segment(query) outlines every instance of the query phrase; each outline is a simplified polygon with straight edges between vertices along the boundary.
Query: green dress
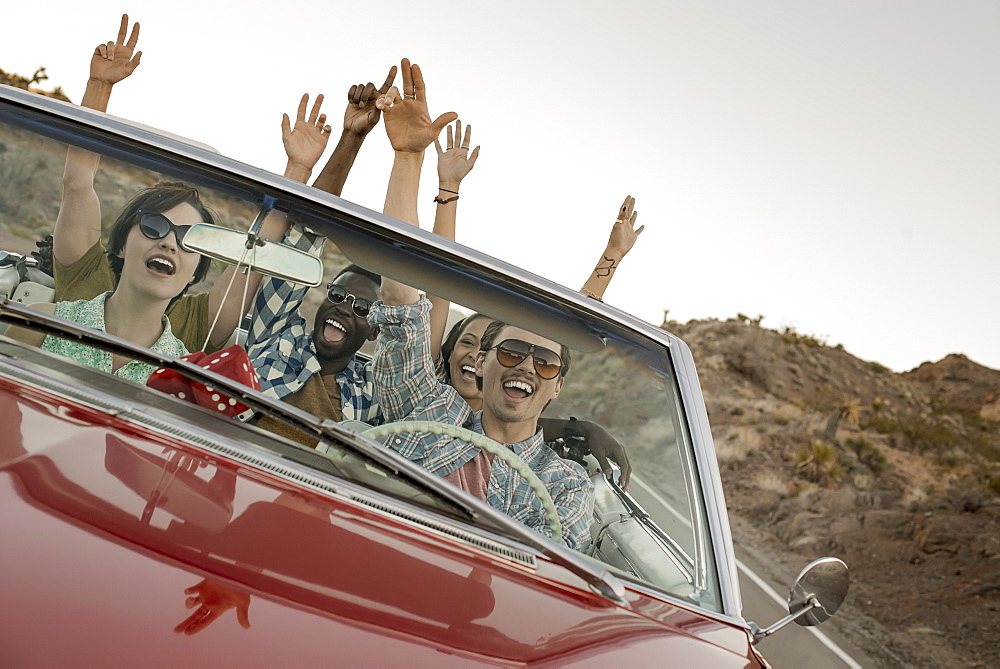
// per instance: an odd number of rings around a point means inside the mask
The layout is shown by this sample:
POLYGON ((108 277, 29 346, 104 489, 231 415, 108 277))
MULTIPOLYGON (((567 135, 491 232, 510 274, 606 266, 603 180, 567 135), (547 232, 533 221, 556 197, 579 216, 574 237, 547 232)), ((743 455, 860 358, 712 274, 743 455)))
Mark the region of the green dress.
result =
MULTIPOLYGON (((42 349, 112 374, 112 354, 75 341, 47 335, 42 345, 42 349)), ((104 316, 106 299, 112 294, 109 290, 90 300, 82 300, 56 303, 55 315, 102 332, 106 332, 104 316)), ((164 327, 163 333, 150 348, 154 352, 178 356, 186 355, 188 351, 183 343, 172 334, 169 320, 165 315, 162 320, 164 327)), ((157 367, 143 362, 132 360, 113 372, 116 376, 139 383, 144 384, 157 367)))

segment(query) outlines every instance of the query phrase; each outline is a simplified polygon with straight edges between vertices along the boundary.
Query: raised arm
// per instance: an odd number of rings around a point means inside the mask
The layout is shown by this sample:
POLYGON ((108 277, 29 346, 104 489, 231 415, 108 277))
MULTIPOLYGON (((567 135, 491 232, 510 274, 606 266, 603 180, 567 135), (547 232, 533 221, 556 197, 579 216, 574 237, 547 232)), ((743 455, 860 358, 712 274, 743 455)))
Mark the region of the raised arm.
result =
MULTIPOLYGON (((394 151, 394 159, 384 207, 385 214, 418 226, 417 205, 418 184, 425 150, 447 124, 457 119, 457 114, 449 111, 432 121, 427 109, 425 84, 419 67, 404 58, 401 64, 403 82, 403 97, 395 86, 377 100, 377 107, 384 113, 386 131, 394 151)), ((387 305, 415 304, 419 298, 419 292, 414 288, 394 281, 388 277, 383 277, 382 290, 382 300, 387 305)))
POLYGON ((349 173, 366 136, 377 124, 382 112, 376 107, 376 100, 387 93, 395 78, 398 69, 393 65, 383 85, 376 89, 373 83, 352 85, 348 93, 348 104, 345 111, 342 135, 330 158, 313 184, 315 188, 340 196, 349 173))
POLYGON ((309 94, 305 93, 300 100, 294 126, 292 126, 289 116, 283 113, 282 122, 282 141, 286 154, 287 161, 284 176, 302 183, 307 183, 315 165, 326 149, 332 129, 326 122, 328 116, 324 113, 320 113, 324 98, 322 94, 317 95, 314 105, 307 118, 306 113, 308 106, 309 94))
MULTIPOLYGON (((318 95, 312 108, 307 115, 309 95, 304 93, 299 103, 294 127, 287 114, 282 117, 282 139, 287 158, 284 176, 306 183, 316 163, 326 148, 332 128, 326 124, 326 115, 320 112, 324 96, 318 95)), ((231 265, 216 281, 209 293, 209 316, 214 319, 218 313, 218 319, 209 340, 212 345, 217 346, 225 342, 230 336, 252 304, 263 277, 257 271, 244 274, 231 265)), ((290 227, 284 213, 273 211, 264 220, 259 235, 265 239, 281 241, 290 227)))
MULTIPOLYGON (((101 238, 101 213, 99 200, 94 189, 94 178, 101 158, 96 154, 70 146, 67 152, 67 160, 64 172, 62 200, 53 233, 53 257, 64 267, 76 262, 101 238)), ((91 58, 90 73, 81 106, 100 111, 106 111, 113 85, 132 74, 140 62, 141 52, 134 52, 139 36, 139 24, 135 23, 128 36, 128 15, 123 15, 116 41, 98 45, 91 58)))
POLYGON ((638 213, 633 211, 635 199, 627 195, 611 231, 607 246, 595 268, 579 292, 599 301, 603 300, 604 293, 621 262, 634 245, 640 233, 644 230, 644 225, 635 230, 634 226, 638 213))
MULTIPOLYGON (((479 145, 470 153, 472 125, 467 126, 463 138, 461 121, 457 119, 454 132, 449 124, 447 131, 447 149, 443 150, 437 137, 434 142, 438 158, 439 191, 435 199, 436 209, 433 232, 452 241, 455 239, 457 209, 461 182, 467 176, 474 166, 479 154, 479 145)), ((430 317, 431 327, 431 353, 434 360, 439 357, 447 325, 450 305, 450 301, 431 295, 427 295, 433 306, 430 317)))

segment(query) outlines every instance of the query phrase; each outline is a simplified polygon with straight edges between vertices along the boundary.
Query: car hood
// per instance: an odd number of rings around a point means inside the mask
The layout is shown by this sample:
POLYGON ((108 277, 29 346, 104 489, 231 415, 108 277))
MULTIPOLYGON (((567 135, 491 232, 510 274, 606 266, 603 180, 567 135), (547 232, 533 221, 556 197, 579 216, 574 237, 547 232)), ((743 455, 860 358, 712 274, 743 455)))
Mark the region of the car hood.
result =
POLYGON ((176 665, 181 662, 267 665, 399 663, 442 666, 475 662, 505 665, 607 662, 657 661, 705 666, 755 666, 745 631, 644 593, 628 590, 629 607, 616 606, 593 593, 565 569, 540 558, 534 567, 513 562, 448 536, 238 464, 205 456, 164 435, 154 434, 108 416, 25 392, 16 386, 0 385, 0 534, 20 539, 0 552, 1 642, 7 661, 15 665, 176 665), (207 602, 218 617, 205 624, 187 624, 188 635, 174 629, 205 608, 188 599, 196 586, 211 594, 207 602), (227 609, 226 593, 242 604, 227 609))

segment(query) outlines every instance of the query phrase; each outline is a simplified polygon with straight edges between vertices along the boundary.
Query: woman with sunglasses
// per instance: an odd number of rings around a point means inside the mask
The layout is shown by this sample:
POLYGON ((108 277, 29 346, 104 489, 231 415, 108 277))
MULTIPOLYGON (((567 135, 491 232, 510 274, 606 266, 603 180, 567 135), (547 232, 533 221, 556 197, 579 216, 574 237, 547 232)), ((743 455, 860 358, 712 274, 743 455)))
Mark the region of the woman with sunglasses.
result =
MULTIPOLYGON (((178 356, 187 354, 188 350, 173 333, 165 313, 168 306, 182 295, 187 287, 203 278, 209 267, 209 258, 182 249, 178 240, 188 226, 211 218, 194 189, 181 184, 163 184, 143 191, 127 205, 114 224, 109 239, 108 255, 116 286, 114 292, 105 292, 90 300, 65 301, 32 305, 37 309, 122 338, 160 353, 178 356)), ((155 366, 93 348, 72 340, 18 330, 8 335, 52 352, 138 383, 145 383, 155 366)))
MULTIPOLYGON (((171 321, 165 316, 168 308, 179 300, 190 286, 204 280, 210 265, 210 258, 187 250, 180 244, 186 231, 197 222, 213 223, 213 216, 203 203, 197 190, 183 183, 165 182, 142 191, 123 208, 109 232, 106 265, 113 278, 114 290, 104 292, 91 299, 35 304, 35 308, 117 336, 157 352, 178 356, 187 354, 190 350, 172 331, 171 321)), ((6 335, 139 383, 145 383, 156 367, 95 349, 76 342, 13 327, 6 335)), ((304 152, 295 148, 294 132, 308 134, 311 140, 324 145, 330 126, 323 127, 325 115, 318 115, 319 98, 309 121, 303 121, 307 99, 305 95, 301 101, 295 132, 289 130, 287 116, 284 122, 289 163, 285 175, 295 177, 304 152)), ((224 275, 208 295, 208 302, 228 285, 224 275)), ((321 148, 312 160, 307 159, 306 177, 321 153, 321 148)))
MULTIPOLYGON (((164 182, 141 192, 122 209, 111 229, 106 253, 100 240, 101 205, 93 185, 100 156, 70 146, 63 181, 63 197, 52 241, 58 297, 61 282, 64 289, 61 302, 33 307, 115 335, 158 352, 180 356, 209 344, 215 350, 228 339, 248 306, 243 304, 244 280, 252 296, 262 278, 257 273, 239 274, 231 289, 229 277, 236 269, 230 266, 210 291, 191 298, 182 318, 166 318, 167 311, 182 299, 188 287, 205 279, 211 259, 184 249, 180 242, 192 224, 215 222, 210 211, 202 202, 197 190, 182 183, 164 182), (95 285, 114 288, 77 300, 65 300, 65 271, 81 272, 95 285), (173 334, 172 323, 178 323, 196 335, 185 342, 173 334), (218 326, 210 331, 210 315, 218 313, 218 326)), ((323 97, 319 95, 307 119, 308 95, 301 97, 294 129, 286 114, 282 123, 282 138, 288 158, 285 176, 305 183, 326 146, 330 130, 320 109, 323 97)), ((130 75, 138 64, 141 53, 132 54, 140 29, 136 23, 127 42, 128 17, 123 15, 117 41, 99 45, 95 51, 83 105, 104 111, 113 84, 130 75)), ((155 368, 61 339, 12 328, 7 335, 143 384, 155 368)), ((289 227, 282 216, 268 216, 261 234, 271 239, 280 238, 289 227)))

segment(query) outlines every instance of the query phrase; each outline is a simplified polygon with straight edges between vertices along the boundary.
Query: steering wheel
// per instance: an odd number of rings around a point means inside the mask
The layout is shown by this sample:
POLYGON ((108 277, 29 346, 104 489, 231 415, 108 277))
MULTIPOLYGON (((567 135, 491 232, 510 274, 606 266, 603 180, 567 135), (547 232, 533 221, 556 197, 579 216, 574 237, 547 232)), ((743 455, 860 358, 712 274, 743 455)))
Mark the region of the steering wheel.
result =
POLYGON ((516 454, 503 445, 484 435, 463 427, 430 421, 400 421, 368 429, 361 433, 366 437, 380 441, 389 435, 414 432, 426 432, 444 435, 471 443, 503 460, 525 480, 541 500, 551 529, 552 539, 558 543, 562 543, 562 530, 556 507, 545 485, 533 470, 516 454))

